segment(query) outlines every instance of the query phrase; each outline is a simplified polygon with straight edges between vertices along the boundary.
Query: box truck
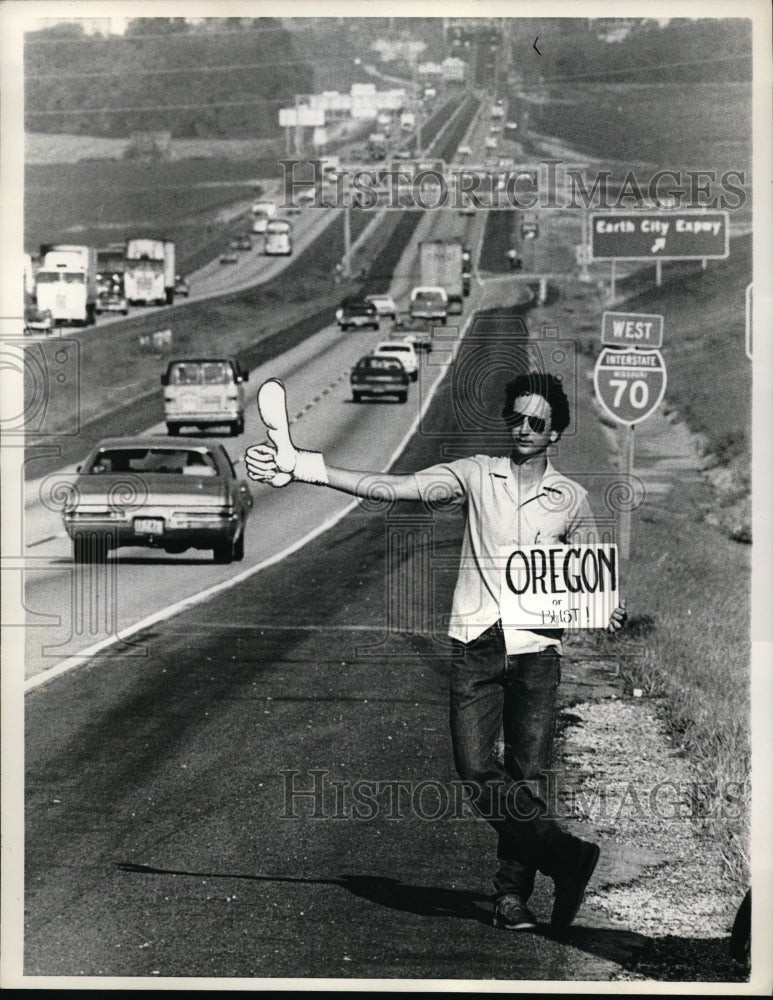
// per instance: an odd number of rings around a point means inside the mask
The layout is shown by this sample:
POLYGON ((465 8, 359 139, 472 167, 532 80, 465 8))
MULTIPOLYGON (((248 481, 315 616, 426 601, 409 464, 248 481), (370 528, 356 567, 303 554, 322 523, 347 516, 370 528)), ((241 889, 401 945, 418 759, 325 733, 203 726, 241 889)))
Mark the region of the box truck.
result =
POLYGON ((36 276, 36 302, 39 309, 50 311, 54 324, 90 325, 96 323, 97 279, 96 248, 79 245, 42 245, 41 250, 42 263, 36 276))
POLYGON ((439 286, 445 290, 450 308, 449 312, 461 312, 461 305, 464 292, 463 283, 464 260, 462 243, 458 240, 450 240, 423 241, 419 246, 419 284, 423 286, 439 286))
POLYGON ((126 241, 124 276, 124 291, 129 304, 150 304, 161 305, 173 303, 175 292, 175 244, 170 239, 144 238, 131 238, 126 241))

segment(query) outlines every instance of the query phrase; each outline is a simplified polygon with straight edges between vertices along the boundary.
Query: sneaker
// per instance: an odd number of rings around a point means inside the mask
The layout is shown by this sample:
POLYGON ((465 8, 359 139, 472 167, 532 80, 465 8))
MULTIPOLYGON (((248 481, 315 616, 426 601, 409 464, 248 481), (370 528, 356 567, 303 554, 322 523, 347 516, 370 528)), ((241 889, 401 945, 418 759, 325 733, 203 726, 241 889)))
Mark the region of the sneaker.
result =
POLYGON ((510 930, 526 930, 535 929, 537 925, 536 918, 526 905, 518 896, 511 894, 500 897, 496 902, 493 921, 494 926, 510 930))
POLYGON ((551 926, 556 929, 568 927, 574 919, 582 903, 586 887, 594 871, 600 855, 600 849, 596 844, 579 840, 576 860, 571 870, 561 876, 554 876, 555 896, 551 919, 551 926))

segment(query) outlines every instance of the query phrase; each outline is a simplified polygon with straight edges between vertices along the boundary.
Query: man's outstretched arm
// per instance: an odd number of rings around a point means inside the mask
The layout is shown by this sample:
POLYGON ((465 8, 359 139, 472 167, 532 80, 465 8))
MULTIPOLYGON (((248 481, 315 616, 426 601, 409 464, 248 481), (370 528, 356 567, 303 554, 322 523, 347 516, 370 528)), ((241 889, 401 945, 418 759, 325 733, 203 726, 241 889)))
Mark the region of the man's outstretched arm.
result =
POLYGON ((269 437, 269 443, 249 447, 244 457, 248 476, 253 480, 267 483, 275 487, 282 487, 293 481, 324 485, 361 498, 371 499, 420 500, 421 496, 413 475, 403 475, 349 470, 327 465, 321 453, 297 449, 292 441, 287 416, 284 386, 277 379, 270 379, 261 386, 258 396, 258 407, 269 437))
POLYGON ((323 485, 360 498, 369 499, 420 500, 421 496, 413 474, 401 475, 344 469, 326 464, 321 453, 296 450, 296 460, 294 464, 286 461, 281 466, 277 461, 277 449, 268 443, 247 448, 245 459, 248 476, 255 481, 264 482, 274 486, 283 486, 292 481, 304 482, 323 485))

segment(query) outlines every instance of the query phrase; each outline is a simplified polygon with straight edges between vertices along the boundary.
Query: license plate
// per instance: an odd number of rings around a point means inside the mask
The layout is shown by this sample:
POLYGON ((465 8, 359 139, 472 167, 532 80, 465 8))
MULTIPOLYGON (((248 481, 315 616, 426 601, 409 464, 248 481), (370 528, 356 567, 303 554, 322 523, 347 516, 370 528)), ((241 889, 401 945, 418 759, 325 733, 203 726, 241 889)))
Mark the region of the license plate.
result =
POLYGON ((139 518, 134 519, 134 528, 135 534, 161 535, 164 531, 164 519, 139 518))

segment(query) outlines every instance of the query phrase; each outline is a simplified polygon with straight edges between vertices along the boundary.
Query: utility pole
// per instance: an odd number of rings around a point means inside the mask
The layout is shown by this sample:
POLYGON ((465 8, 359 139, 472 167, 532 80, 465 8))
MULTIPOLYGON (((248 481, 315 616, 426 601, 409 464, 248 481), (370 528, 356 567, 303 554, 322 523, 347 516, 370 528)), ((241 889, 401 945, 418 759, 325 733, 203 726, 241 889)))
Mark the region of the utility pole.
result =
POLYGON ((298 158, 300 158, 302 154, 303 140, 303 128, 300 122, 300 110, 299 112, 300 95, 296 94, 295 97, 295 112, 296 116, 295 131, 295 153, 298 158))
POLYGON ((351 207, 344 207, 344 252, 342 264, 342 275, 345 279, 351 277, 351 222, 350 217, 351 207))

